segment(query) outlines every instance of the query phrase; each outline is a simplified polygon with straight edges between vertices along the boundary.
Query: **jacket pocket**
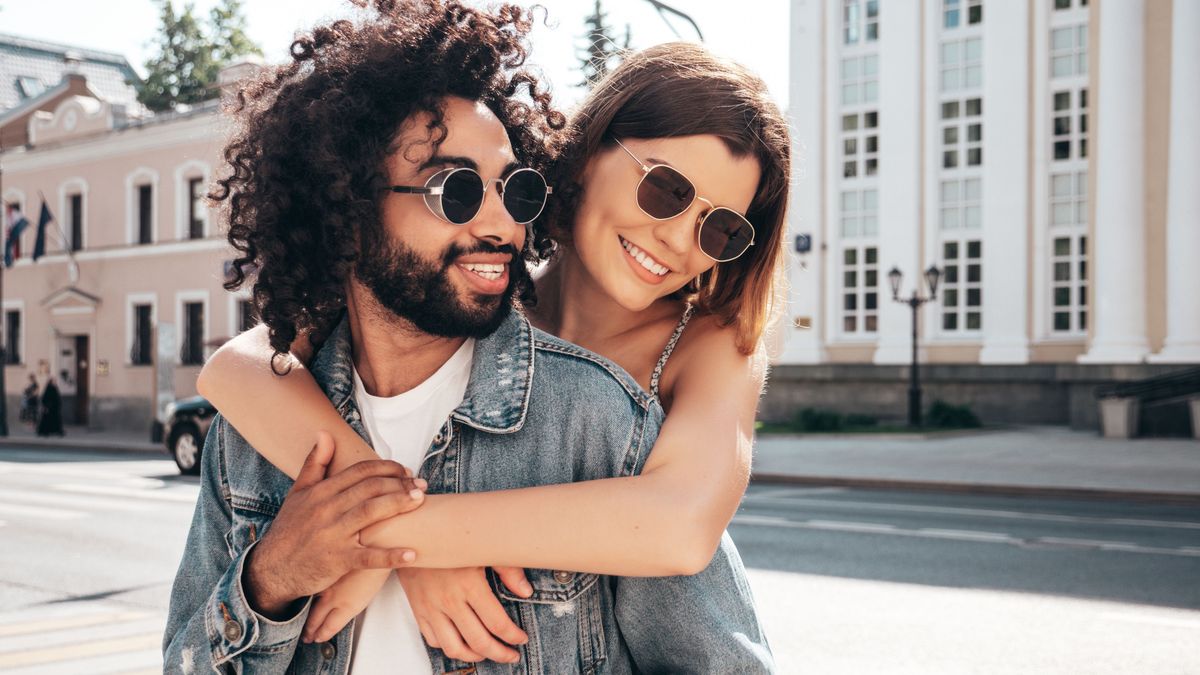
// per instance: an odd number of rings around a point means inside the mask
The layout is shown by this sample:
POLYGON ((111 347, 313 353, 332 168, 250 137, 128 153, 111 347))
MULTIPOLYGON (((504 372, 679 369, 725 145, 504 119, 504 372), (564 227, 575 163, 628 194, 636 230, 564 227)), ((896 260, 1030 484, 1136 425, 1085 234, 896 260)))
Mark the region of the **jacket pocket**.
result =
POLYGON ((511 593, 489 569, 488 577, 493 588, 508 612, 530 637, 529 643, 522 647, 522 663, 529 673, 599 672, 607 658, 606 603, 611 609, 611 598, 606 602, 604 594, 611 591, 600 575, 541 569, 526 569, 525 574, 534 591, 529 598, 522 598, 511 593))

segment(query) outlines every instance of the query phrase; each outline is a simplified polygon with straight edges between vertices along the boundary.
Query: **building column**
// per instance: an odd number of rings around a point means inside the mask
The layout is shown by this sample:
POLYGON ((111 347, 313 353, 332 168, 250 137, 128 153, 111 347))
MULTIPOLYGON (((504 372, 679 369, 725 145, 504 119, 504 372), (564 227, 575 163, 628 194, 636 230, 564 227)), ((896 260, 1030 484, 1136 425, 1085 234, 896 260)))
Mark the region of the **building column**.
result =
POLYGON ((823 169, 822 162, 825 131, 823 127, 824 55, 823 27, 825 19, 821 0, 798 0, 791 5, 789 58, 790 98, 789 115, 792 126, 792 153, 793 175, 801 177, 793 184, 788 213, 788 232, 786 248, 789 289, 786 309, 779 328, 782 338, 777 364, 802 364, 819 363, 825 360, 823 335, 827 334, 821 302, 824 262, 826 258, 822 222, 823 169), (799 233, 811 236, 811 253, 797 254, 794 241, 799 233))
POLYGON ((1029 153, 1030 134, 1028 110, 1030 33, 1030 4, 1025 2, 989 3, 984 27, 983 48, 984 109, 982 214, 983 222, 983 341, 979 359, 982 364, 1019 364, 1029 362, 1028 300, 1029 280, 1029 153))
POLYGON ((911 345, 912 313, 909 307, 893 301, 886 276, 894 266, 903 272, 902 297, 909 297, 913 288, 924 288, 923 269, 921 255, 921 182, 920 159, 923 155, 921 104, 921 40, 913 38, 922 34, 920 2, 882 2, 879 54, 880 175, 879 184, 879 280, 878 345, 873 357, 875 364, 910 364, 912 359, 911 345))
POLYGON ((1096 113, 1093 117, 1095 132, 1095 222, 1091 245, 1089 286, 1093 290, 1091 343, 1087 353, 1078 358, 1080 363, 1136 363, 1144 361, 1148 351, 1146 301, 1146 258, 1144 195, 1145 88, 1143 84, 1144 68, 1145 0, 1121 0, 1103 3, 1099 8, 1096 113))
POLYGON ((1200 62, 1200 42, 1195 38, 1200 29, 1200 3, 1190 0, 1174 0, 1172 22, 1169 165, 1168 172, 1166 244, 1167 280, 1166 296, 1167 332, 1163 350, 1148 360, 1163 363, 1200 363, 1200 301, 1196 297, 1196 289, 1200 289, 1200 266, 1195 259, 1200 253, 1200 174, 1200 127, 1195 122, 1196 111, 1200 109, 1200 80, 1194 67, 1200 62))

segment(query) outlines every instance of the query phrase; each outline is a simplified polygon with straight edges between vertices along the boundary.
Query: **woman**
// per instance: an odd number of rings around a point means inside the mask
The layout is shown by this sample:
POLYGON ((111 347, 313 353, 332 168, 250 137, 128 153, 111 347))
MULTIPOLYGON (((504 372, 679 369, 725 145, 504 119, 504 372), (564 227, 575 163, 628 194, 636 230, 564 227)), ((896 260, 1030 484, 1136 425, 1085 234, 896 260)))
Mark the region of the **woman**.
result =
MULTIPOLYGON (((540 252, 558 248, 536 284, 538 303, 526 311, 534 325, 614 360, 660 401, 667 416, 659 439, 639 476, 544 488, 539 517, 560 519, 537 530, 543 549, 555 549, 554 568, 630 576, 699 573, 716 550, 748 481, 755 409, 767 369, 760 338, 772 314, 783 258, 781 251, 789 171, 789 145, 786 124, 758 77, 691 44, 660 45, 632 56, 595 88, 566 131, 549 178, 557 193, 539 222, 551 224, 536 235, 540 252), (682 532, 676 560, 661 560, 662 543, 632 533, 682 532), (555 544, 582 527, 591 528, 586 549, 555 544), (572 513, 609 513, 582 524, 572 513)), ((298 367, 287 377, 276 377, 268 366, 274 351, 262 326, 232 340, 208 362, 200 378, 199 389, 264 457, 294 477, 318 429, 333 432, 341 465, 372 457, 374 453, 340 418, 308 374, 298 367)), ((448 597, 479 597, 468 591, 486 583, 481 569, 445 570, 413 568, 398 571, 428 644, 477 660, 495 647, 491 633, 480 639, 479 621, 467 605, 438 599, 448 597)), ((338 583, 314 607, 305 636, 321 641, 335 634, 371 599, 338 583)), ((465 560, 489 548, 519 559, 522 543, 504 535, 515 524, 487 521, 492 509, 481 509, 473 537, 460 542, 465 560)), ((521 595, 521 574, 507 570, 504 583, 521 595)), ((518 630, 491 630, 513 644, 522 638, 518 630)), ((303 362, 312 352, 299 339, 292 351, 303 362)), ((426 508, 401 517, 419 520, 426 508)), ((490 499, 505 500, 505 493, 488 493, 490 499)), ((403 542, 419 551, 420 542, 403 542)))

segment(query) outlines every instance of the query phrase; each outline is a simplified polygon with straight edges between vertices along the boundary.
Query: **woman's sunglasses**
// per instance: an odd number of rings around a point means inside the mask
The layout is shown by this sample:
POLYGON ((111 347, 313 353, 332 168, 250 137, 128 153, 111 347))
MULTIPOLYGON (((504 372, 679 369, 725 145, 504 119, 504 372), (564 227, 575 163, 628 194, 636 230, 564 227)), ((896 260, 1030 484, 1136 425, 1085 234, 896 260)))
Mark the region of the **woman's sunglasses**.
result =
POLYGON ((525 225, 536 219, 543 210, 552 188, 546 184, 544 177, 536 169, 524 168, 516 170, 503 179, 484 181, 478 172, 470 168, 459 167, 441 170, 431 176, 423 187, 405 186, 388 186, 391 192, 403 194, 419 194, 424 196, 425 204, 436 217, 452 224, 463 225, 470 223, 480 211, 486 191, 493 183, 499 183, 499 192, 505 208, 517 224, 525 225))
POLYGON ((742 214, 726 207, 716 207, 709 200, 697 196, 695 187, 691 180, 674 168, 663 164, 647 165, 618 140, 614 138, 615 143, 640 165, 643 173, 636 190, 636 200, 639 207, 646 215, 657 220, 668 220, 683 214, 698 200, 703 202, 709 207, 699 218, 697 226, 697 242, 701 251, 716 262, 729 262, 739 257, 754 243, 755 231, 752 225, 742 214))

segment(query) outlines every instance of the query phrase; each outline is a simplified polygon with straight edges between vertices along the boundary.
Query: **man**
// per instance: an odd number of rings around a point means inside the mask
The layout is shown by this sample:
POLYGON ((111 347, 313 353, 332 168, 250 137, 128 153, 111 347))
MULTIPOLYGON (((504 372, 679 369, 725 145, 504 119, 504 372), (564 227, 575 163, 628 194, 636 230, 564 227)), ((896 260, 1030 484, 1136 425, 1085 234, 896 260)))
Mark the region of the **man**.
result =
MULTIPOLYGON (((649 414, 650 400, 631 380, 576 347, 535 332, 510 305, 527 280, 523 260, 526 212, 497 198, 494 182, 518 176, 539 153, 540 137, 556 117, 508 98, 528 25, 523 14, 504 9, 495 14, 431 0, 419 3, 380 3, 380 18, 360 25, 335 24, 293 44, 294 63, 249 88, 245 127, 225 151, 235 173, 221 184, 230 203, 230 239, 257 268, 257 290, 275 349, 285 351, 302 328, 325 338, 310 371, 344 418, 386 457, 414 457, 430 493, 492 490, 623 475, 630 456, 645 457, 658 434, 659 420, 649 414), (481 203, 460 199, 471 192, 449 182, 461 169, 470 169, 485 186, 481 203), (562 461, 561 448, 576 452, 575 463, 562 461)), ((329 476, 330 448, 324 440, 308 458, 294 485, 218 416, 206 441, 201 496, 173 592, 164 645, 164 666, 170 672, 512 672, 513 665, 488 661, 473 665, 425 647, 394 577, 366 613, 327 643, 303 645, 299 639, 313 596, 354 570, 401 567, 412 561, 405 551, 364 547, 357 532, 416 506, 407 495, 413 484, 395 462, 364 462, 329 476)), ((625 581, 592 575, 529 569, 533 597, 506 596, 506 607, 529 631, 520 672, 628 672, 663 669, 671 640, 687 639, 706 667, 742 663, 728 654, 753 651, 762 634, 737 635, 700 616, 695 634, 680 636, 653 630, 675 609, 670 595, 689 591, 666 579, 659 595, 652 580, 625 581)), ((723 605, 719 588, 708 605, 719 616, 744 617, 743 607, 723 605)), ((525 202, 537 201, 538 179, 524 173, 525 202)))

